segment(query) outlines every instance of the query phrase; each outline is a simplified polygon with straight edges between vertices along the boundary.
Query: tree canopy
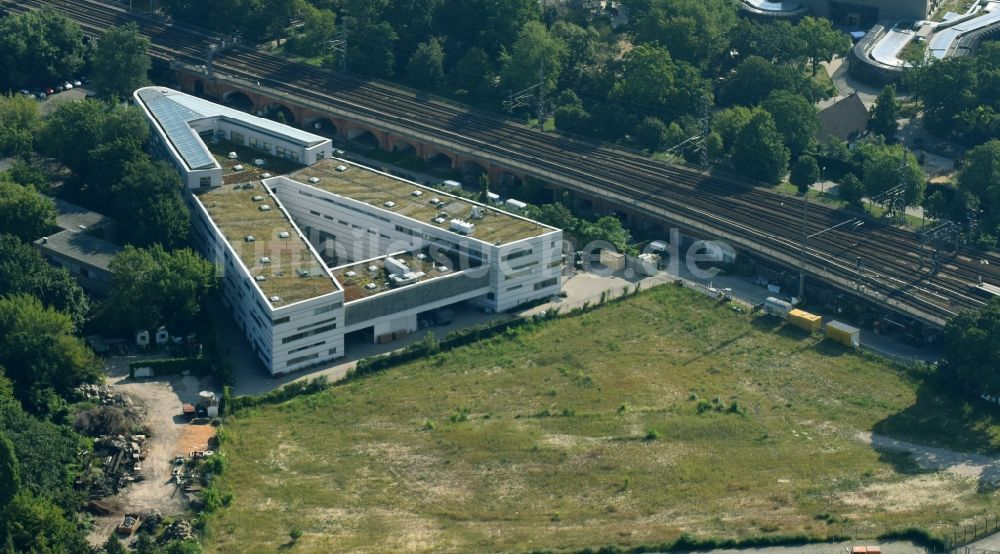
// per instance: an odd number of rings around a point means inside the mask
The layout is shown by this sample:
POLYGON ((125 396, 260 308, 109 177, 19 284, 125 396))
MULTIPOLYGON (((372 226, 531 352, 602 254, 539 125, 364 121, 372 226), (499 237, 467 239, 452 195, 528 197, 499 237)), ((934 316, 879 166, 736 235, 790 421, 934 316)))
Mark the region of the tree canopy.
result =
POLYGON ((633 13, 636 18, 636 37, 640 42, 657 43, 667 48, 675 59, 682 60, 695 64, 709 63, 727 48, 730 33, 737 23, 737 4, 724 0, 642 0, 643 8, 634 3, 628 4, 640 8, 633 13))
POLYGON ((51 8, 0 17, 0 89, 15 89, 51 85, 76 75, 83 67, 86 60, 86 50, 83 33, 79 25, 51 8))
POLYGON ((180 194, 182 184, 176 170, 166 162, 161 160, 153 161, 143 155, 126 166, 120 181, 114 187, 114 213, 121 223, 122 233, 129 244, 144 247, 158 243, 169 249, 178 248, 187 243, 190 230, 190 214, 180 194))
POLYGON ((89 311, 89 302, 87 297, 74 279, 62 268, 57 268, 47 263, 35 248, 13 236, 0 234, 0 296, 24 293, 37 297, 45 306, 56 309, 68 315, 78 329, 85 321, 89 311))
POLYGON ((39 126, 38 105, 33 99, 22 95, 0 95, 0 156, 15 156, 26 158, 31 154, 33 145, 34 135, 39 126))
POLYGON ((898 119, 900 116, 900 107, 896 95, 895 86, 891 84, 885 86, 878 96, 874 105, 871 111, 871 118, 868 125, 869 130, 875 133, 879 134, 888 139, 894 137, 898 129, 898 119))
POLYGON ((779 90, 771 93, 764 101, 761 106, 772 115, 777 129, 782 134, 784 142, 793 156, 797 156, 805 152, 813 141, 820 124, 815 106, 810 102, 800 95, 783 90, 779 90))
POLYGON ((64 397, 76 386, 85 382, 94 382, 100 378, 100 366, 91 350, 74 333, 74 325, 69 316, 51 308, 46 308, 38 298, 24 294, 16 294, 0 298, 0 366, 6 368, 7 374, 13 383, 15 396, 30 409, 44 409, 38 405, 39 394, 49 390, 64 397))
POLYGON ((5 174, 0 174, 0 234, 7 233, 26 241, 32 241, 46 235, 56 224, 56 214, 54 204, 52 200, 41 195, 31 187, 25 187, 11 182, 5 174))
POLYGON ((1000 299, 994 299, 985 306, 977 310, 963 312, 951 320, 944 329, 944 337, 945 361, 943 365, 945 372, 976 393, 1000 396, 1000 373, 996 370, 1000 365, 1000 299))
POLYGON ((204 297, 215 287, 215 267, 190 249, 179 249, 171 252, 164 249, 157 243, 150 248, 144 249, 127 246, 112 260, 110 267, 113 275, 111 295, 105 306, 116 323, 124 328, 139 329, 154 329, 159 325, 165 325, 172 331, 177 333, 190 330, 203 305, 204 297))
POLYGON ((151 59, 146 53, 149 47, 149 40, 140 35, 138 24, 131 22, 123 26, 109 29, 101 38, 95 51, 92 68, 94 82, 100 94, 116 96, 120 98, 130 98, 133 91, 148 83, 148 73, 151 67, 151 59))
POLYGON ((410 79, 418 85, 432 89, 442 85, 444 77, 444 51, 439 40, 432 37, 429 41, 419 44, 407 64, 407 73, 410 79))
POLYGON ((518 91, 529 87, 539 82, 544 74, 544 86, 547 91, 554 90, 558 81, 567 47, 560 39, 553 36, 542 23, 529 20, 521 30, 509 54, 501 57, 502 68, 501 76, 504 87, 512 91, 518 91))
POLYGON ((756 110, 738 134, 733 149, 733 165, 738 172, 750 178, 770 183, 777 183, 782 180, 787 170, 790 153, 781 136, 770 113, 763 110, 756 110))
POLYGON ((1000 140, 994 139, 967 152, 966 161, 958 177, 958 183, 960 191, 972 196, 978 201, 980 212, 979 219, 980 231, 995 235, 1000 234, 1000 140))

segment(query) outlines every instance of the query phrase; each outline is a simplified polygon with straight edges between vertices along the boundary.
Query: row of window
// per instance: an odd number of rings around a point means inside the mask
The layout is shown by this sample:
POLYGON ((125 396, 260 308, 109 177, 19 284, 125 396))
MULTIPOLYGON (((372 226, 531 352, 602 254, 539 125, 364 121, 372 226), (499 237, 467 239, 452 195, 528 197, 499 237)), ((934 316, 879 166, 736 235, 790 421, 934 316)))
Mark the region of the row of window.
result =
POLYGON ((338 324, 333 323, 328 325, 288 336, 282 339, 282 344, 287 344, 311 336, 331 330, 336 329, 338 324))

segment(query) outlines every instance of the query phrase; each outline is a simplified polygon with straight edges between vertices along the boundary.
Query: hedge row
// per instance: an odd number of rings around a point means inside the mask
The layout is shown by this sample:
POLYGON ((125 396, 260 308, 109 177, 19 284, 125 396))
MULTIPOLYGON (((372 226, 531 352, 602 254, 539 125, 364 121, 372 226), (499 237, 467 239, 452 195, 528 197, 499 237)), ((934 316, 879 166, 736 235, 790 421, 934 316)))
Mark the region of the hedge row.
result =
POLYGON ((252 395, 232 396, 230 386, 225 386, 220 413, 229 414, 242 409, 255 407, 268 404, 277 404, 289 400, 298 396, 316 393, 328 388, 329 384, 325 376, 320 376, 308 381, 293 381, 267 393, 258 395, 252 395))
POLYGON ((193 374, 198 375, 208 374, 211 370, 211 362, 206 358, 184 357, 186 358, 170 358, 136 361, 129 362, 129 376, 134 379, 136 368, 148 367, 152 369, 155 375, 162 375, 177 374, 185 371, 189 371, 193 374))
MULTIPOLYGON (((825 537, 803 535, 778 535, 751 537, 743 539, 698 538, 685 533, 673 542, 626 547, 611 545, 595 549, 587 548, 576 551, 576 554, 638 554, 650 552, 693 552, 720 549, 740 549, 782 546, 799 546, 807 544, 842 542, 853 540, 851 537, 834 535, 825 537)), ((919 546, 923 546, 932 552, 946 552, 950 546, 947 540, 939 537, 923 528, 914 527, 886 533, 877 538, 881 541, 909 541, 919 546)), ((535 550, 532 554, 551 554, 550 550, 535 550)))

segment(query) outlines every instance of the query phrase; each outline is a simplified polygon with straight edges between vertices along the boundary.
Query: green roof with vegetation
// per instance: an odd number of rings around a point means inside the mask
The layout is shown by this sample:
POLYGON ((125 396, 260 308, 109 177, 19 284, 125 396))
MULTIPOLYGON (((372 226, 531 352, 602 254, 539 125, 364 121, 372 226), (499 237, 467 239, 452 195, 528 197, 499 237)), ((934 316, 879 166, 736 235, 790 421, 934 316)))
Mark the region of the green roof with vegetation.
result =
POLYGON ((334 292, 339 288, 328 274, 324 265, 315 255, 277 203, 258 181, 244 184, 220 186, 201 193, 198 197, 214 221, 255 279, 262 276, 256 283, 275 309, 300 301, 334 292), (263 206, 270 208, 262 212, 263 206), (280 233, 288 233, 286 238, 280 233))
POLYGON ((496 208, 457 197, 432 188, 410 182, 360 166, 337 160, 327 160, 293 173, 290 177, 295 180, 338 195, 359 201, 445 229, 449 229, 450 219, 461 219, 474 224, 476 229, 468 236, 486 242, 504 244, 551 232, 552 228, 496 208), (483 217, 478 219, 471 218, 474 205, 483 208, 483 217), (435 198, 446 203, 442 206, 430 203, 435 198), (307 182, 313 177, 320 179, 316 184, 307 182), (445 221, 439 224, 433 220, 442 216, 445 221), (396 203, 391 208, 385 206, 386 201, 396 203), (347 168, 339 172, 338 167, 347 168))

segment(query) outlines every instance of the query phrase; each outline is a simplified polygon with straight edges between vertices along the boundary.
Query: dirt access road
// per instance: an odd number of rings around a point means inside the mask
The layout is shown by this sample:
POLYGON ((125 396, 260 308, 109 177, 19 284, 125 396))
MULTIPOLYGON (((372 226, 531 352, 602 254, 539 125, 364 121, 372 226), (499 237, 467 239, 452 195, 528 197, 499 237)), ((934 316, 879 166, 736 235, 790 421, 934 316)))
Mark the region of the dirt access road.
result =
POLYGON ((89 537, 90 544, 101 545, 121 521, 125 512, 139 512, 145 510, 157 510, 165 516, 181 514, 186 508, 181 493, 171 480, 172 459, 179 455, 187 455, 191 450, 204 449, 215 430, 209 425, 192 425, 180 416, 183 403, 195 403, 200 390, 213 390, 211 380, 188 376, 176 376, 137 380, 128 378, 128 362, 139 358, 133 356, 108 358, 108 383, 115 385, 118 391, 128 395, 147 411, 146 423, 152 434, 147 441, 148 453, 143 463, 143 481, 134 483, 114 496, 101 500, 114 510, 114 515, 94 518, 95 526, 89 537))

